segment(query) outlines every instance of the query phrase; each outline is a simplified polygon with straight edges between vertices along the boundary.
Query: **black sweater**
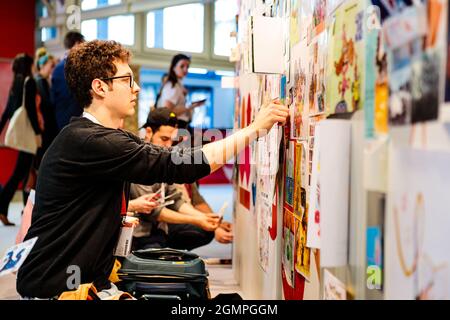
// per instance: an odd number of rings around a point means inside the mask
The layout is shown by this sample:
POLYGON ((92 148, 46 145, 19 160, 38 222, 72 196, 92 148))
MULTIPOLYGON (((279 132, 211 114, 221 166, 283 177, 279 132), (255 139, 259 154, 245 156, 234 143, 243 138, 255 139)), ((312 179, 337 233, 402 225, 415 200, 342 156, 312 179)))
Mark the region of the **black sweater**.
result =
POLYGON ((37 183, 35 205, 32 216, 32 223, 25 240, 38 236, 36 244, 19 270, 17 280, 17 290, 21 296, 28 297, 49 298, 68 290, 66 283, 73 274, 68 267, 77 265, 81 271, 81 283, 94 283, 99 290, 109 288, 108 278, 114 263, 113 250, 116 244, 121 224, 120 214, 123 194, 131 182, 148 185, 160 182, 175 183, 189 183, 210 174, 210 167, 200 149, 161 148, 144 142, 133 134, 120 130, 109 129, 83 118, 72 118, 71 123, 61 131, 43 158, 37 183), (203 160, 201 164, 194 164, 194 158, 203 160))

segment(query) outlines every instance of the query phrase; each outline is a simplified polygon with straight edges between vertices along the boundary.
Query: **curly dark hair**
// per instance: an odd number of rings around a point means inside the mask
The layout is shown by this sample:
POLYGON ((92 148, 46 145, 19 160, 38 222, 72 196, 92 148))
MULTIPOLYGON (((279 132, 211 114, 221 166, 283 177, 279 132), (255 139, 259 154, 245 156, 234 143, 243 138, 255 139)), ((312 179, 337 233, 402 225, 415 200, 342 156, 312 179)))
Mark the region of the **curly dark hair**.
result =
POLYGON ((112 41, 93 40, 88 42, 83 43, 75 47, 70 51, 65 64, 65 77, 69 88, 79 103, 84 109, 92 103, 91 84, 94 79, 101 78, 113 77, 117 71, 114 61, 119 60, 124 62, 128 62, 132 54, 118 42, 112 41))

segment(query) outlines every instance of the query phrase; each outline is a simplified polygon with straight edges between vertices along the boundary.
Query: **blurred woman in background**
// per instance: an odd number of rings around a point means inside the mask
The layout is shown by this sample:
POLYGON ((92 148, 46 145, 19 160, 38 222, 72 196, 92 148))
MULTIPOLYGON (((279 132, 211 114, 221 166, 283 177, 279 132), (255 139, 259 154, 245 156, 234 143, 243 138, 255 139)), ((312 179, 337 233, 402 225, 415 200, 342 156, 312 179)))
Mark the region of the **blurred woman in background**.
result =
POLYGON ((200 106, 204 105, 205 101, 195 102, 188 106, 186 104, 186 97, 188 93, 182 82, 183 78, 187 76, 191 58, 183 54, 177 54, 172 59, 167 78, 163 84, 159 95, 155 104, 157 108, 160 107, 166 107, 172 111, 177 115, 179 123, 179 128, 187 128, 192 118, 193 109, 200 106))
MULTIPOLYGON (((0 121, 0 134, 6 123, 13 115, 18 108, 24 105, 29 119, 37 140, 37 144, 41 146, 41 137, 43 122, 38 120, 38 115, 36 103, 40 101, 37 95, 36 83, 32 76, 33 62, 33 58, 25 53, 16 56, 13 62, 13 82, 9 94, 7 105, 0 121), (23 94, 25 89, 25 96, 23 94)), ((13 226, 14 224, 8 220, 7 216, 10 203, 21 181, 25 187, 27 181, 29 172, 33 162, 34 154, 26 152, 19 151, 15 168, 12 175, 0 193, 0 221, 7 226, 13 226)), ((24 194, 24 201, 27 201, 24 194)))
POLYGON ((54 108, 50 99, 50 78, 56 64, 56 61, 54 57, 48 53, 46 48, 42 47, 37 50, 36 55, 36 67, 38 72, 35 78, 37 87, 37 91, 40 97, 41 102, 40 105, 40 111, 42 115, 44 124, 44 130, 42 134, 42 147, 38 150, 35 163, 35 168, 38 169, 43 156, 46 151, 56 136, 58 132, 56 121, 54 108))

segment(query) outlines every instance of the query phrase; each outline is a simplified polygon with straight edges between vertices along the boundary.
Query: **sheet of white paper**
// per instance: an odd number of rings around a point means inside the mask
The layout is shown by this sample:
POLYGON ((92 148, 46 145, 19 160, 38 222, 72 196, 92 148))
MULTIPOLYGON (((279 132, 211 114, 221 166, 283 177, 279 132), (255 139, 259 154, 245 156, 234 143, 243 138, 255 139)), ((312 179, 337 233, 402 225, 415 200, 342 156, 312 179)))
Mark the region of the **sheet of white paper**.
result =
POLYGON ((350 160, 351 122, 346 120, 324 120, 318 125, 320 128, 320 184, 321 196, 320 205, 321 209, 320 224, 321 235, 320 240, 321 245, 320 258, 321 267, 338 267, 347 265, 348 249, 348 223, 349 201, 350 160))
POLYGON ((254 72, 258 73, 279 74, 283 74, 284 70, 283 19, 274 17, 253 16, 253 46, 254 72))

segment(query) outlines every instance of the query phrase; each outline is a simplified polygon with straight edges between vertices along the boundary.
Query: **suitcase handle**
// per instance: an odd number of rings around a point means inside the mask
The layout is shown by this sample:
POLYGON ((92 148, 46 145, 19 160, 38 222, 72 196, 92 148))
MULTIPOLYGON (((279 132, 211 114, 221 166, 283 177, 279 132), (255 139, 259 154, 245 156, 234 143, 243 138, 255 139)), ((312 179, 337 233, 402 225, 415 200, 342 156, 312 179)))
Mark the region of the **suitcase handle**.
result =
POLYGON ((154 294, 145 294, 141 296, 140 299, 145 300, 182 300, 180 296, 176 295, 172 295, 154 294))
POLYGON ((133 271, 124 269, 126 270, 119 270, 119 278, 122 280, 132 280, 141 279, 146 282, 151 280, 156 281, 155 279, 160 279, 178 281, 187 280, 197 282, 203 282, 207 280, 208 273, 204 274, 189 273, 185 272, 180 273, 172 272, 163 272, 163 271, 156 273, 146 273, 142 271, 133 271))
POLYGON ((198 255, 190 252, 177 250, 168 248, 160 249, 156 249, 150 248, 152 249, 137 250, 132 252, 136 257, 144 259, 151 259, 165 261, 190 261, 198 258, 198 255))

